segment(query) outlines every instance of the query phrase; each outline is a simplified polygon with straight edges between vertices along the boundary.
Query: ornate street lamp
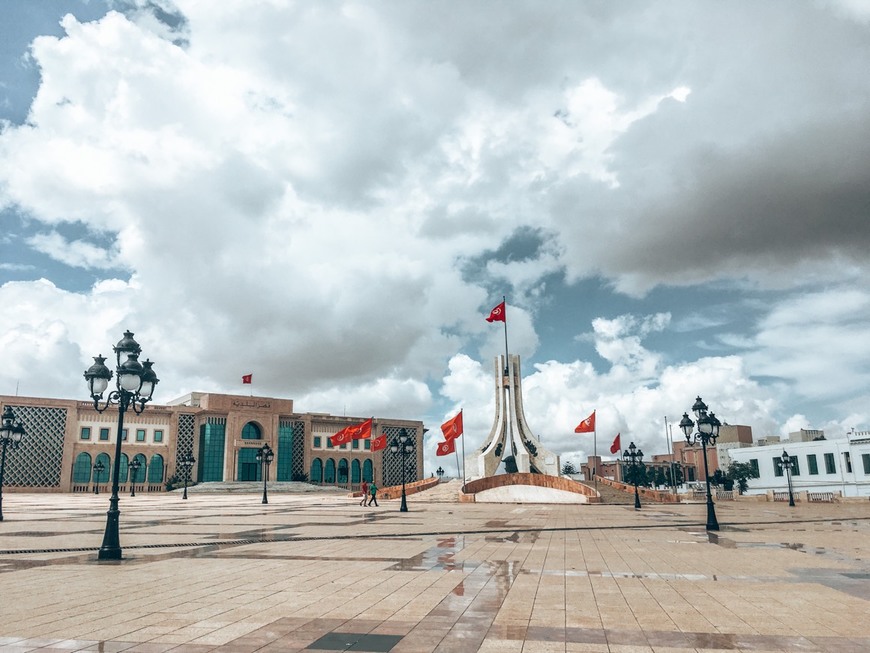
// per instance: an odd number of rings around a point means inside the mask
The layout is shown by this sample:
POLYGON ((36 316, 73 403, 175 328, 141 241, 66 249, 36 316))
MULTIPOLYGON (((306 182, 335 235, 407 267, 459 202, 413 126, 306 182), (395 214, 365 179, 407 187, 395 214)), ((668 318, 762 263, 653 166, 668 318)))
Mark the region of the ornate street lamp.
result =
POLYGON ((270 465, 274 458, 274 451, 269 447, 268 443, 266 443, 259 449, 257 450, 256 461, 261 464, 263 475, 263 493, 262 504, 268 504, 267 489, 268 470, 270 465))
POLYGON ((190 480, 192 466, 195 464, 196 460, 190 451, 177 462, 184 470, 184 488, 183 497, 184 501, 188 498, 187 493, 188 484, 190 480))
POLYGON ((623 453, 622 458, 624 465, 628 465, 631 471, 632 479, 634 487, 635 510, 639 510, 641 506, 638 489, 638 478, 640 469, 643 464, 642 462, 643 454, 642 450, 638 449, 632 441, 628 448, 623 453))
POLYGON ((439 479, 439 483, 440 483, 442 479, 445 472, 445 471, 440 465, 436 471, 436 473, 439 479))
POLYGON ((137 474, 141 466, 141 460, 135 456, 129 465, 130 476, 131 490, 130 496, 135 498, 135 485, 137 474))
POLYGON ((18 449, 22 439, 26 434, 25 429, 21 421, 17 420, 10 406, 6 405, 3 410, 2 419, 0 422, 0 445, 2 445, 2 455, 0 455, 0 521, 3 521, 2 504, 2 491, 7 447, 11 444, 13 449, 18 449))
POLYGON ((119 536, 119 518, 118 497, 123 425, 125 412, 131 407, 137 415, 145 410, 145 405, 151 398, 158 379, 150 361, 139 362, 140 346, 133 338, 133 333, 125 330, 123 338, 113 347, 116 357, 116 389, 109 392, 108 396, 104 399, 103 394, 107 389, 113 374, 104 364, 106 359, 101 356, 94 357, 94 363, 84 374, 96 412, 103 413, 111 404, 118 404, 118 422, 112 483, 112 493, 103 542, 98 555, 98 559, 121 559, 122 553, 119 536))
POLYGON ((106 469, 102 461, 103 460, 98 460, 93 466, 93 494, 99 494, 99 477, 101 473, 106 469))
POLYGON ((792 472, 794 464, 793 457, 789 456, 785 450, 784 450, 778 462, 779 467, 786 472, 789 498, 789 506, 794 508, 795 504, 792 483, 792 472))
POLYGON ((414 451, 414 447, 406 428, 400 429, 398 437, 394 438, 390 446, 390 451, 394 454, 401 453, 402 487, 400 512, 408 512, 406 496, 406 456, 414 451))
POLYGON ((706 489, 707 519, 706 529, 716 531, 720 530, 716 516, 712 498, 710 478, 707 457, 707 446, 715 446, 721 424, 713 412, 707 413, 708 407, 698 395, 692 409, 697 421, 697 430, 695 431, 696 423, 689 418, 685 412, 679 426, 684 432, 688 446, 693 446, 700 441, 702 445, 704 462, 706 489))

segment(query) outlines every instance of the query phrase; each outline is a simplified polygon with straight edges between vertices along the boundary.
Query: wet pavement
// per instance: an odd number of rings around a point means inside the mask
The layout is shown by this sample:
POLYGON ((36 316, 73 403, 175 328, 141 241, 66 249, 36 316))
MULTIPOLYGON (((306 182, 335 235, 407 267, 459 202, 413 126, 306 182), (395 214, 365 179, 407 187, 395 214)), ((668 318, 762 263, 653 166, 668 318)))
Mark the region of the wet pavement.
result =
POLYGON ((120 497, 122 561, 97 561, 109 496, 5 493, 0 534, 0 651, 252 652, 257 651, 391 651, 397 653, 596 651, 672 653, 738 651, 870 652, 870 503, 788 505, 734 502, 716 505, 722 531, 706 533, 704 505, 649 506, 639 511, 620 505, 459 504, 421 494, 409 497, 409 513, 400 513, 398 501, 383 501, 380 508, 365 508, 339 492, 273 493, 265 506, 259 494, 196 492, 185 502, 178 493, 120 497))

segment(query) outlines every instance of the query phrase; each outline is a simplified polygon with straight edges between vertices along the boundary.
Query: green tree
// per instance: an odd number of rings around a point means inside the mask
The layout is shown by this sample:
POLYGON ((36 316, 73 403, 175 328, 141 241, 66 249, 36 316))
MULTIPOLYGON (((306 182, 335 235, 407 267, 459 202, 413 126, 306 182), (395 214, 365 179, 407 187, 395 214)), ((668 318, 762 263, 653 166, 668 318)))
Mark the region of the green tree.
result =
POLYGON ((748 463, 731 462, 725 474, 726 478, 737 484, 739 493, 742 494, 748 489, 748 479, 757 478, 759 477, 752 465, 748 463))
POLYGON ((656 488, 668 485, 668 480, 666 476, 665 470, 666 469, 660 466, 655 467, 654 479, 655 477, 654 484, 656 488))
POLYGON ((577 469, 573 462, 567 461, 562 464, 561 473, 564 475, 570 475, 579 473, 577 469))
POLYGON ((684 475, 680 463, 675 462, 667 467, 665 471, 668 485, 681 485, 684 481, 684 475), (671 470, 673 470, 673 480, 671 477, 671 470))

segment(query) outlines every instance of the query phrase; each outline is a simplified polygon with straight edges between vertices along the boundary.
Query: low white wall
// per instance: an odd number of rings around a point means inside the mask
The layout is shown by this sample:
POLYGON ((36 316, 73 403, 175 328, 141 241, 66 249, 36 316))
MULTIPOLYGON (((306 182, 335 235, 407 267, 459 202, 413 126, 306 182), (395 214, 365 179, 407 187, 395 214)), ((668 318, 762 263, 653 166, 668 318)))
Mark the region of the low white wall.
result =
POLYGON ((576 504, 587 503, 587 496, 580 494, 551 488, 523 485, 509 485, 481 491, 475 494, 475 502, 504 503, 567 503, 576 504))

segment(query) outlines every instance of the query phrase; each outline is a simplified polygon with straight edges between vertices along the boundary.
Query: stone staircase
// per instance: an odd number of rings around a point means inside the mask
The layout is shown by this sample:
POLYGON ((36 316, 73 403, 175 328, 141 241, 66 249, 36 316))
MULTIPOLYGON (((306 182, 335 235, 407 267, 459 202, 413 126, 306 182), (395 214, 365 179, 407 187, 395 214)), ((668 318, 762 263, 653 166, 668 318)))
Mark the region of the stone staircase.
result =
POLYGON ((459 503, 459 496, 462 486, 462 479, 452 479, 447 481, 443 481, 437 485, 427 490, 414 494, 413 499, 427 502, 446 503, 459 503))
MULTIPOLYGON (((602 504, 634 504, 634 496, 633 492, 626 492, 612 487, 603 483, 597 483, 597 489, 600 494, 602 504)), ((592 482, 579 481, 588 487, 595 489, 596 485, 592 482)))

